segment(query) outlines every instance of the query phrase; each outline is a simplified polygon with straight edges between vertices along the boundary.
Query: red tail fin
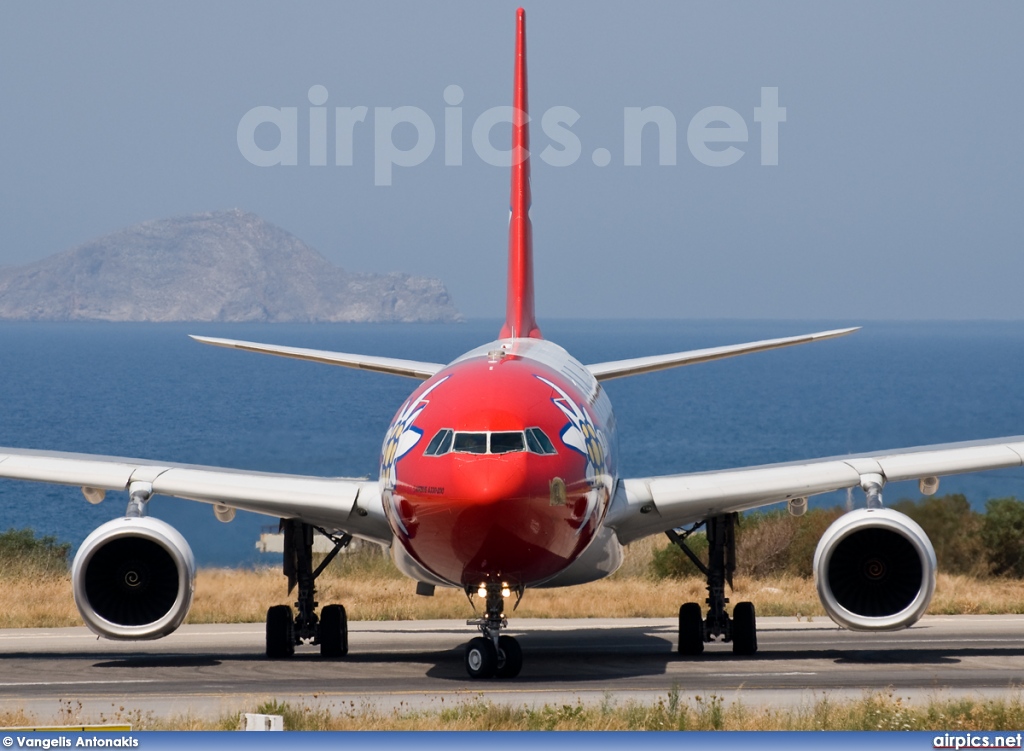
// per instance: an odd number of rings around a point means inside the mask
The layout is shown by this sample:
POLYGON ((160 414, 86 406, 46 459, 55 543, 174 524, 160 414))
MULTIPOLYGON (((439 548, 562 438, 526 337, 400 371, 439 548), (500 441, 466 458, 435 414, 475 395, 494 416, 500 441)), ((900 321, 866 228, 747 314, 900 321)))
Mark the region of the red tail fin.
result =
POLYGON ((525 12, 521 7, 517 12, 517 25, 513 104, 511 190, 509 239, 508 279, 506 318, 499 337, 522 337, 541 338, 541 333, 535 321, 532 243, 532 230, 529 214, 531 202, 529 161, 529 137, 526 59, 525 12))

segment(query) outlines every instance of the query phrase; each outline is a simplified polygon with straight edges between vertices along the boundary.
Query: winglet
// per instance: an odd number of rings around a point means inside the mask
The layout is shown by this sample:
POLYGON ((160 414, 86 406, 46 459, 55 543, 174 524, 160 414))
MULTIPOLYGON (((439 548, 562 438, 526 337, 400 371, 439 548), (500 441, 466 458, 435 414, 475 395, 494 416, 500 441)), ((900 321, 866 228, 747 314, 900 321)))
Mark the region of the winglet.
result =
POLYGON ((532 230, 529 214, 531 202, 529 159, 529 127, 526 61, 525 11, 521 7, 517 11, 517 23, 512 124, 512 152, 507 301, 505 322, 499 337, 543 338, 535 320, 534 301, 532 230))

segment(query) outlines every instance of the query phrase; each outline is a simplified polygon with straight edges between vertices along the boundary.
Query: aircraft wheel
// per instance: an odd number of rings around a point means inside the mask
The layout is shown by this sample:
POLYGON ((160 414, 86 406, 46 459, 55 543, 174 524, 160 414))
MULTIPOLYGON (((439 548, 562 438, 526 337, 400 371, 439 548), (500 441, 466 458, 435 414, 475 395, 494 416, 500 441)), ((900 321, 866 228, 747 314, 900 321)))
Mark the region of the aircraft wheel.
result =
POLYGON ((517 640, 510 636, 499 636, 498 651, 495 675, 499 678, 515 678, 521 670, 523 661, 522 650, 517 640))
POLYGON ((754 605, 750 602, 740 602, 735 606, 733 614, 733 630, 732 637, 734 654, 741 655, 752 655, 757 652, 756 619, 754 605))
POLYGON ((474 637, 467 645, 465 655, 465 667, 470 677, 476 679, 493 677, 497 667, 497 652, 492 641, 482 637, 474 637))
POLYGON ((343 657, 348 653, 347 617, 344 605, 329 605, 322 608, 319 624, 319 637, 321 656, 329 658, 343 657))
POLYGON ((266 656, 273 659, 287 658, 293 655, 295 646, 294 633, 294 620, 291 607, 287 605, 271 606, 267 611, 266 630, 266 656))
POLYGON ((679 610, 679 630, 678 653, 682 655, 700 655, 704 649, 704 625, 700 605, 692 602, 683 604, 679 610))

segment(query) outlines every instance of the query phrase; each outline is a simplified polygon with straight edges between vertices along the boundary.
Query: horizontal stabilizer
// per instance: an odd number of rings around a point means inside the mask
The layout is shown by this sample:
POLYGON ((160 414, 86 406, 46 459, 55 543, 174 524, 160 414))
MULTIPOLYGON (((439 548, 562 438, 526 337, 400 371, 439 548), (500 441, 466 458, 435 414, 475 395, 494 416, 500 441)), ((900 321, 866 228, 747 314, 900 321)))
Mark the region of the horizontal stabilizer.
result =
POLYGON ((211 345, 285 357, 402 376, 424 380, 428 379, 443 368, 442 364, 430 363, 383 357, 344 353, 216 338, 190 335, 195 341, 211 345))
POLYGON ((751 353, 764 351, 834 338, 857 331, 860 327, 853 327, 797 336, 667 354, 594 364, 587 367, 597 380, 601 381, 716 360, 751 353))

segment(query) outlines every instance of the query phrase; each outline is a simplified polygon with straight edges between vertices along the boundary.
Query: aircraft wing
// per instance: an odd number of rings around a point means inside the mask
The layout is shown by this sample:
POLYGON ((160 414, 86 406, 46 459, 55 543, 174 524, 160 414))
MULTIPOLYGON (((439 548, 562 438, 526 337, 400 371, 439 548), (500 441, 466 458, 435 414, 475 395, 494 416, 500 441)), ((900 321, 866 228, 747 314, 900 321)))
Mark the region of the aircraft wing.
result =
POLYGON ((151 483, 154 494, 175 497, 234 508, 281 518, 292 518, 333 530, 338 530, 388 545, 392 537, 383 509, 377 483, 363 479, 331 478, 268 473, 85 454, 5 448, 0 447, 0 478, 43 482, 79 486, 90 496, 99 496, 93 491, 128 490, 132 483, 151 483))
POLYGON ((796 336, 666 354, 593 364, 586 367, 598 381, 602 381, 731 357, 829 339, 849 334, 859 330, 859 326, 796 336))
POLYGON ((258 353, 268 354, 341 366, 426 380, 444 368, 442 364, 415 361, 385 357, 354 354, 251 342, 237 340, 189 335, 192 339, 200 343, 258 353))
POLYGON ((620 480, 605 523, 614 530, 622 543, 700 521, 710 516, 751 509, 775 503, 858 486, 880 476, 884 482, 903 481, 988 470, 1024 466, 1024 435, 963 443, 941 444, 889 451, 716 471, 620 480))

